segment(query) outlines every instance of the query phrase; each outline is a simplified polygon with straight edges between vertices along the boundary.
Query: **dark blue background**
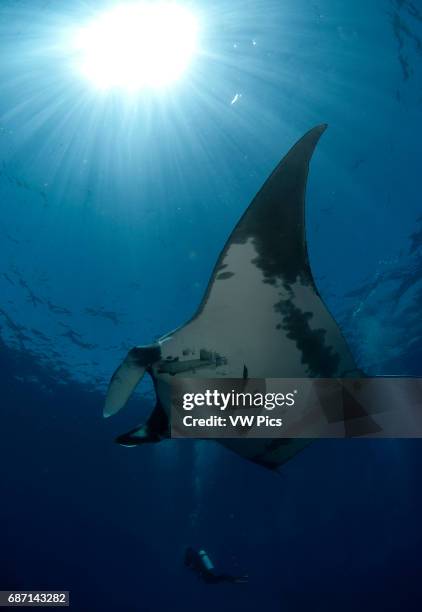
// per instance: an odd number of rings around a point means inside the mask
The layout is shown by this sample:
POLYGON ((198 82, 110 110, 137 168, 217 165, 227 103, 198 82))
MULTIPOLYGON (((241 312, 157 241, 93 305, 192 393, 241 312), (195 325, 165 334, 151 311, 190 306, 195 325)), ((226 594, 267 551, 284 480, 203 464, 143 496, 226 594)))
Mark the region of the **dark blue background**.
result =
POLYGON ((344 3, 340 0, 191 3, 203 23, 201 52, 188 75, 169 92, 146 93, 130 103, 120 95, 101 96, 72 73, 66 49, 67 32, 88 16, 90 3, 2 2, 0 21, 1 80, 0 121, 0 321, 1 495, 0 588, 70 590, 74 610, 284 610, 420 610, 421 601, 421 489, 422 449, 419 441, 317 441, 275 474, 248 463, 211 442, 171 441, 151 448, 125 449, 113 444, 113 438, 143 420, 151 407, 151 393, 144 387, 119 416, 103 422, 101 414, 107 378, 132 345, 147 343, 185 321, 196 309, 216 257, 232 227, 270 171, 295 140, 316 123, 328 122, 330 127, 319 146, 311 168, 307 213, 310 256, 322 295, 338 319, 362 368, 373 373, 421 375, 422 242, 420 180, 422 6, 405 0, 344 3), (182 566, 186 545, 203 546, 221 570, 250 574, 249 585, 206 587, 182 566), (229 104, 237 92, 243 95, 236 104, 229 104))

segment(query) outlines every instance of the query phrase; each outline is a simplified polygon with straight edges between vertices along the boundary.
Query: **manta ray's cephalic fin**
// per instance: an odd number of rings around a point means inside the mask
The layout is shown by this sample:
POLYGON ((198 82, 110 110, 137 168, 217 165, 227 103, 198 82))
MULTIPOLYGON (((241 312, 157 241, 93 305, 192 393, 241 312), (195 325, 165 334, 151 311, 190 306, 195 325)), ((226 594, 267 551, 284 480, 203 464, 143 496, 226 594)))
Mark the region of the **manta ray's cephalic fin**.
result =
POLYGON ((131 447, 147 443, 153 443, 158 442, 170 436, 169 429, 169 421, 166 413, 162 407, 160 402, 159 399, 153 411, 145 424, 137 427, 124 434, 117 437, 115 441, 122 446, 131 447))
POLYGON ((146 346, 136 347, 130 350, 122 364, 117 368, 110 381, 103 412, 104 417, 109 417, 115 414, 122 409, 127 402, 137 385, 144 375, 148 367, 153 363, 159 360, 161 356, 161 350, 159 344, 155 344, 146 346))

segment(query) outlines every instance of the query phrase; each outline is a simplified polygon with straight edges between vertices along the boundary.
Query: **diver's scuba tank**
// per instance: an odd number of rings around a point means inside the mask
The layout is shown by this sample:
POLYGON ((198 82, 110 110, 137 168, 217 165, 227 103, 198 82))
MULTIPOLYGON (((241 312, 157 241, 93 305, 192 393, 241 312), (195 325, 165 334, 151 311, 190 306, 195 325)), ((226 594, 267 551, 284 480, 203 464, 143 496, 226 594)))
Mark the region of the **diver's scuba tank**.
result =
POLYGON ((207 571, 212 571, 214 568, 214 566, 208 555, 205 550, 200 550, 199 553, 200 558, 202 563, 204 567, 207 571))

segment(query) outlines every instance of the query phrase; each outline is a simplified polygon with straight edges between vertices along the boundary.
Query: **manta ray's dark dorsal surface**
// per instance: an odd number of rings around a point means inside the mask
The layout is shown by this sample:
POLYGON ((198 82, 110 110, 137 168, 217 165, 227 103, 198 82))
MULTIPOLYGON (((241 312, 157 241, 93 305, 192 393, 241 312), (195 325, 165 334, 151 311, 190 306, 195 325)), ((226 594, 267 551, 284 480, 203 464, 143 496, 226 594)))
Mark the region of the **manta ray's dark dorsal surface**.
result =
MULTIPOLYGON (((171 407, 170 386, 174 376, 212 378, 270 378, 342 377, 359 375, 355 362, 335 321, 321 299, 310 268, 305 229, 305 195, 310 159, 326 126, 322 125, 311 130, 290 150, 265 183, 234 229, 218 259, 204 297, 196 314, 187 324, 160 339, 156 347, 160 354, 150 361, 151 347, 135 347, 111 380, 104 415, 109 416, 121 408, 146 370, 152 375, 157 393, 157 412, 169 414, 171 407)), ((305 440, 222 440, 221 443, 247 458, 271 467, 281 465, 306 444, 305 440)), ((149 425, 134 430, 119 440, 132 445, 156 439, 149 425)), ((163 422, 155 416, 150 422, 163 422)))

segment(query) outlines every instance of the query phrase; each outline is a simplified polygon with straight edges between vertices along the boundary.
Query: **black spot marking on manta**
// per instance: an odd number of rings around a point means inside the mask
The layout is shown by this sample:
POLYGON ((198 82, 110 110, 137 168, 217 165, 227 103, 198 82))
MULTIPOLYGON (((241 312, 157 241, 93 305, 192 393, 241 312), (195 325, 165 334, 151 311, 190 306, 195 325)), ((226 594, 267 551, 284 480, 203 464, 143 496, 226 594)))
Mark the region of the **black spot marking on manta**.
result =
POLYGON ((230 272, 223 272, 219 274, 218 273, 217 280, 223 280, 228 279, 234 276, 234 273, 230 272))
POLYGON ((338 372, 340 361, 340 357, 338 353, 333 351, 332 347, 326 345, 325 340, 326 331, 322 329, 311 330, 309 323, 313 316, 312 312, 304 312, 294 305, 291 300, 282 300, 273 308, 283 316, 283 321, 280 328, 287 332, 287 337, 295 341, 297 348, 301 351, 302 357, 302 363, 308 365, 309 375, 316 377, 334 377, 338 372))

